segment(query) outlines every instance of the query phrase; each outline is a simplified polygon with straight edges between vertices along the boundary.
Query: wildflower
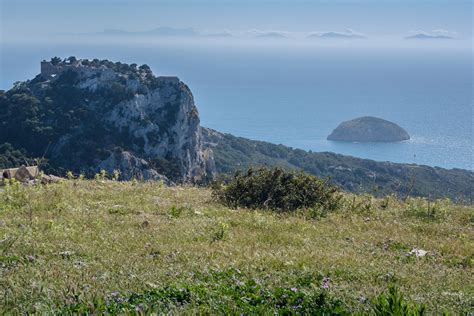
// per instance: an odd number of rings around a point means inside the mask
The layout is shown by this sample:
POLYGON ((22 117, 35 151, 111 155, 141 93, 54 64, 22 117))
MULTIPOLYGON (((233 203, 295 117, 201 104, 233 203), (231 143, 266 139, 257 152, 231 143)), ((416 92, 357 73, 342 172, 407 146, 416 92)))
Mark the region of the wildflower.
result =
POLYGON ((120 293, 117 291, 115 291, 110 294, 110 295, 115 303, 116 303, 120 304, 124 302, 124 300, 120 297, 120 293))
POLYGON ((368 302, 368 298, 362 295, 361 297, 360 295, 359 302, 362 304, 364 304, 368 302))
POLYGON ((59 252, 59 255, 63 257, 63 259, 67 259, 71 257, 74 253, 73 251, 61 251, 63 252, 59 252))
POLYGON ((119 296, 119 292, 117 291, 115 291, 111 293, 111 297, 118 297, 119 296))
POLYGON ((298 289, 294 287, 293 286, 290 290, 293 292, 297 292, 298 289))
POLYGON ((330 278, 328 277, 324 277, 323 281, 322 282, 322 286, 320 286, 324 289, 329 289, 330 285, 330 278))
POLYGON ((82 261, 78 260, 73 263, 73 264, 75 268, 79 269, 87 265, 86 264, 86 263, 82 261))
POLYGON ((237 279, 236 278, 235 283, 239 286, 244 286, 245 284, 245 283, 237 279))

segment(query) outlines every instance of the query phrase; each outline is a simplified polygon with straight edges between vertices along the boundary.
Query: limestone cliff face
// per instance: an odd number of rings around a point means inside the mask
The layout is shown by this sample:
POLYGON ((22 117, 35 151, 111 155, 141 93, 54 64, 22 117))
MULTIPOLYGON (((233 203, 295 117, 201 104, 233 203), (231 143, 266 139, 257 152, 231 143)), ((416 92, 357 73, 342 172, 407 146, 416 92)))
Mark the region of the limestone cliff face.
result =
POLYGON ((153 158, 157 157, 168 160, 173 160, 173 164, 178 164, 182 180, 199 179, 213 170, 206 170, 206 159, 208 155, 202 150, 202 145, 199 115, 193 99, 193 95, 188 87, 176 77, 158 77, 158 87, 151 89, 135 81, 127 83, 127 88, 134 92, 133 97, 119 103, 108 113, 104 117, 105 121, 115 127, 121 133, 126 132, 134 141, 133 149, 146 157, 153 158))
POLYGON ((120 170, 123 179, 129 179, 134 177, 146 179, 163 179, 163 174, 175 181, 197 181, 214 175, 214 168, 212 151, 203 149, 199 115, 190 88, 176 77, 155 77, 146 65, 140 67, 104 61, 75 60, 53 64, 49 62, 42 62, 42 73, 28 84, 29 88, 40 101, 53 98, 52 102, 65 109, 57 112, 62 117, 65 111, 70 110, 74 117, 79 111, 83 116, 78 122, 74 122, 74 128, 65 128, 57 137, 52 139, 48 158, 63 168, 89 173, 102 169, 109 171, 120 170), (70 93, 70 103, 59 104, 70 93))

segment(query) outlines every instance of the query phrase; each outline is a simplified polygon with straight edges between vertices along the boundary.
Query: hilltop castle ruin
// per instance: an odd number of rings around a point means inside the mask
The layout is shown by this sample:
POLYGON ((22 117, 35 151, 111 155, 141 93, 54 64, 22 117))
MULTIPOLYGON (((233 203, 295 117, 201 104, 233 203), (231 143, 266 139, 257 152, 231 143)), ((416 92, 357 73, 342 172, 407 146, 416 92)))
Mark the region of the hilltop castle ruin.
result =
MULTIPOLYGON (((114 66, 114 63, 106 60, 101 61, 97 60, 77 59, 75 57, 71 57, 63 61, 62 62, 59 58, 53 62, 53 58, 51 61, 42 60, 40 67, 40 75, 45 79, 51 79, 70 69, 78 70, 82 73, 88 75, 98 74, 98 72, 102 73, 104 78, 108 78, 110 79, 114 77, 114 70, 110 69, 111 65, 114 66)), ((158 76, 157 79, 162 82, 173 84, 179 84, 179 78, 175 76, 158 76)), ((140 69, 136 69, 142 78, 146 77, 147 72, 151 73, 151 71, 147 65, 146 68, 140 69)), ((126 67, 130 67, 127 64, 126 67)))
POLYGON ((54 64, 50 61, 43 60, 42 62, 41 60, 41 70, 40 74, 45 78, 51 77, 57 75, 61 73, 67 69, 69 69, 72 67, 78 67, 77 62, 75 63, 65 64, 67 63, 62 63, 54 64))

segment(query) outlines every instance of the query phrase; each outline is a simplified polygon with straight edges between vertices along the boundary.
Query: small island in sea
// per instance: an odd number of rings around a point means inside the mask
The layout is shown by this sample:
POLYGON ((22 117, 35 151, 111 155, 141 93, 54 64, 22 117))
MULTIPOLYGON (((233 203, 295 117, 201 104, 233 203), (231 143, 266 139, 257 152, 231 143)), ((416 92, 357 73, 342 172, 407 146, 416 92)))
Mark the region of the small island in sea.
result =
POLYGON ((337 126, 327 138, 328 140, 335 141, 358 142, 396 142, 410 139, 410 137, 406 130, 394 123, 383 119, 369 116, 366 116, 343 122, 337 126))

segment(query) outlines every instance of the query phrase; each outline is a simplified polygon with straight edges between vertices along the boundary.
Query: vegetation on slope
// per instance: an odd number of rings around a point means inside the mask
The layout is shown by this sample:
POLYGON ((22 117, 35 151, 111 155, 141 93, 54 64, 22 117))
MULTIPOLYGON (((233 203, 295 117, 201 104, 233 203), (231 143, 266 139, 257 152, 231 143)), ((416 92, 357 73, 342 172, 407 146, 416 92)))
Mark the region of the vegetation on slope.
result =
MULTIPOLYGON (((51 145, 67 135, 81 134, 82 138, 64 151, 64 155, 59 159, 52 160, 49 171, 64 175, 66 166, 72 169, 77 165, 90 165, 96 157, 107 158, 107 141, 111 136, 111 131, 100 120, 91 108, 91 104, 96 103, 101 112, 105 112, 117 98, 126 99, 130 97, 130 91, 126 91, 125 83, 117 81, 107 90, 93 92, 76 86, 79 76, 77 72, 69 70, 59 75, 53 82, 47 81, 39 75, 33 80, 17 83, 14 88, 7 91, 0 91, 0 143, 10 143, 14 148, 23 152, 29 157, 51 156, 52 150, 51 145)), ((116 146, 121 146, 126 142, 132 142, 127 135, 117 135, 121 142, 117 141, 116 146)), ((114 65, 114 63, 103 61, 101 63, 114 65)), ((0 164, 0 168, 5 166, 0 164)))
POLYGON ((9 143, 0 144, 0 169, 15 168, 27 164, 25 165, 35 164, 35 160, 27 157, 24 151, 16 149, 9 143))
POLYGON ((329 178, 344 190, 357 193, 368 193, 380 196, 394 193, 403 198, 407 196, 418 196, 430 198, 441 198, 448 197, 457 202, 472 203, 472 187, 474 187, 474 172, 460 169, 447 169, 418 165, 383 162, 379 162, 326 152, 310 152, 281 145, 277 145, 266 142, 256 141, 221 133, 203 127, 203 134, 208 146, 212 148, 218 172, 231 174, 238 170, 243 170, 253 166, 279 167, 302 170, 322 178, 329 178))
POLYGON ((0 308, 4 313, 135 312, 157 311, 179 313, 191 312, 215 314, 258 313, 298 313, 306 311, 344 313, 374 313, 390 310, 420 311, 425 303, 428 313, 450 312, 460 314, 472 311, 473 236, 472 229, 473 208, 451 204, 447 201, 430 202, 424 199, 410 198, 405 202, 389 196, 383 199, 345 194, 340 208, 316 219, 311 219, 298 213, 278 213, 267 210, 234 209, 215 202, 209 189, 190 187, 165 187, 157 183, 107 181, 99 177, 94 181, 70 180, 51 185, 27 187, 15 184, 0 188, 0 308), (429 251, 425 256, 417 256, 411 251, 415 248, 429 251), (405 295, 403 301, 399 292, 386 289, 394 284, 405 295))

